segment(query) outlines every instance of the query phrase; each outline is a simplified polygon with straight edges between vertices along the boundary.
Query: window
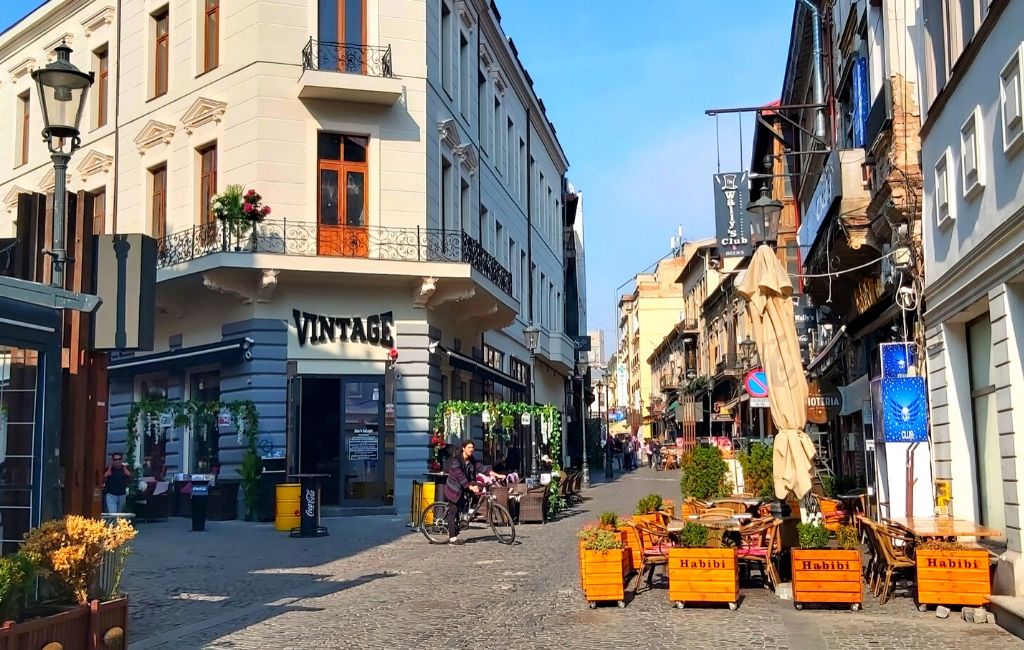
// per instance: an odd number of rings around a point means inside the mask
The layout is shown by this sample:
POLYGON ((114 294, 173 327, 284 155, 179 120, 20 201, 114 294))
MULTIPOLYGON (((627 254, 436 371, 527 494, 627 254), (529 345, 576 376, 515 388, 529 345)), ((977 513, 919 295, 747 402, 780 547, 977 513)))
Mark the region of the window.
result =
POLYGON ((489 367, 500 371, 503 370, 504 364, 504 353, 490 345, 484 344, 483 347, 483 356, 484 364, 489 367))
MULTIPOLYGON (((141 429, 141 437, 139 441, 139 453, 137 457, 137 462, 141 468, 143 476, 163 476, 166 462, 166 446, 167 436, 160 418, 147 418, 141 429)), ((163 399, 168 399, 168 381, 166 376, 159 376, 139 379, 136 385, 136 401, 163 399)))
POLYGON ((481 148, 485 153, 489 151, 487 132, 487 78, 482 69, 478 71, 478 114, 477 118, 478 124, 478 138, 481 148))
POLYGON ((518 297, 520 301, 521 308, 525 311, 528 307, 525 299, 528 286, 527 267, 527 255, 525 251, 521 251, 520 254, 519 270, 520 274, 519 291, 518 297))
POLYGON ((158 97, 167 93, 168 87, 169 41, 169 19, 168 8, 164 7, 152 16, 154 37, 153 82, 153 97, 158 97))
POLYGON ((527 166, 526 145, 525 140, 521 139, 519 141, 519 161, 518 174, 519 178, 517 183, 518 189, 517 197, 522 201, 524 196, 526 181, 527 166))
POLYGON ((33 470, 42 454, 39 445, 41 422, 36 416, 39 405, 47 397, 49 388, 43 377, 46 365, 44 353, 28 347, 21 348, 11 344, 0 344, 0 408, 6 416, 0 450, 4 456, 3 479, 0 483, 0 515, 4 519, 0 530, 0 552, 7 554, 16 552, 38 513, 32 493, 40 487, 37 474, 33 470))
POLYGON ((487 234, 489 227, 489 212, 485 206, 481 205, 479 214, 478 215, 478 234, 479 240, 486 250, 490 250, 487 240, 487 234))
POLYGON ((512 149, 513 144, 513 133, 514 125, 511 118, 507 118, 505 137, 502 144, 502 155, 504 159, 504 164, 509 176, 508 180, 509 188, 513 187, 514 179, 514 171, 512 160, 514 153, 512 149))
POLYGON ((219 26, 220 22, 219 11, 220 0, 204 0, 205 4, 204 18, 203 63, 203 72, 209 71, 217 67, 219 63, 219 26))
POLYGON ((217 192, 217 148, 215 142, 198 150, 200 161, 199 192, 199 224, 209 227, 203 228, 204 236, 216 238, 215 225, 215 220, 210 203, 217 192))
POLYGON ((362 136, 320 132, 318 136, 318 255, 339 255, 349 257, 365 257, 369 254, 368 227, 368 202, 367 191, 369 138, 362 136))
POLYGON ((515 242, 513 239, 509 238, 507 242, 506 257, 505 256, 504 266, 509 270, 511 270, 511 266, 515 259, 514 255, 515 251, 515 242))
POLYGON ((1003 144, 1004 152, 1008 154, 1015 152, 1024 141, 1024 117, 1022 117, 1022 78, 1021 71, 1024 66, 1024 42, 1014 52, 1011 58, 1004 67, 1000 74, 1000 110, 1003 136, 1003 144))
POLYGON ((951 171, 949 162, 950 158, 950 152, 948 147, 936 164, 934 173, 935 179, 935 196, 937 224, 941 227, 952 221, 955 217, 953 208, 950 178, 951 171))
POLYGON ((91 231, 94 236, 106 233, 105 221, 106 217, 106 193, 104 187, 90 194, 92 198, 91 231))
POLYGON ((440 191, 441 225, 442 229, 447 230, 453 228, 452 183, 452 178, 453 174, 451 161, 442 158, 441 193, 440 191))
POLYGON ((97 128, 104 126, 107 122, 109 89, 109 49, 105 46, 95 52, 95 66, 97 70, 96 89, 96 117, 95 124, 97 128))
MULTIPOLYGON (((530 380, 529 376, 530 366, 528 363, 519 360, 514 357, 510 357, 509 366, 509 374, 515 379, 520 382, 525 386, 529 386, 530 380)), ((510 391, 510 401, 515 402, 525 402, 526 396, 523 392, 515 391, 510 391)))
MULTIPOLYGON (((214 467, 219 465, 219 434, 217 414, 192 418, 188 439, 188 455, 189 465, 185 470, 194 473, 211 473, 214 467)), ((212 371, 191 374, 189 400, 205 402, 218 402, 221 396, 219 371, 212 371)))
POLYGON ((495 96, 493 109, 492 132, 492 136, 494 152, 494 167, 497 172, 501 173, 502 158, 500 144, 501 139, 498 131, 501 125, 501 101, 495 96))
POLYGON ((502 242, 504 242, 505 238, 504 228, 501 223, 496 221, 494 244, 492 248, 494 256, 504 267, 505 263, 503 257, 503 249, 502 242))
POLYGON ((464 33, 460 29, 459 59, 460 107, 461 113, 468 122, 470 115, 470 104, 471 74, 469 50, 469 42, 464 33))
POLYGON ((29 149, 30 117, 30 93, 27 91, 18 96, 18 141, 18 150, 16 154, 17 165, 22 165, 28 163, 29 149))
POLYGON ((364 74, 366 70, 365 52, 362 46, 366 42, 365 29, 365 0, 318 0, 318 29, 317 34, 321 45, 318 49, 319 68, 323 70, 334 69, 341 72, 364 74))
POLYGON ((981 119, 980 107, 976 106, 961 128, 960 142, 961 146, 961 167, 963 196, 969 199, 976 195, 984 186, 985 182, 983 170, 983 164, 979 138, 981 119))
POLYGON ((545 273, 541 272, 539 276, 539 282, 537 288, 536 295, 538 293, 539 319, 542 326, 547 327, 547 313, 548 303, 546 295, 547 277, 545 273))
POLYGON ((461 227, 464 232, 469 232, 471 220, 471 192, 469 183, 463 178, 460 184, 460 201, 461 227))
POLYGON ((150 170, 151 180, 150 220, 151 224, 150 233, 158 241, 167 236, 166 209, 167 169, 166 165, 161 165, 150 170))
POLYGON ((441 1, 440 37, 441 79, 443 88, 451 99, 453 95, 453 65, 452 56, 453 44, 452 40, 453 32, 453 19, 451 10, 447 2, 441 1))

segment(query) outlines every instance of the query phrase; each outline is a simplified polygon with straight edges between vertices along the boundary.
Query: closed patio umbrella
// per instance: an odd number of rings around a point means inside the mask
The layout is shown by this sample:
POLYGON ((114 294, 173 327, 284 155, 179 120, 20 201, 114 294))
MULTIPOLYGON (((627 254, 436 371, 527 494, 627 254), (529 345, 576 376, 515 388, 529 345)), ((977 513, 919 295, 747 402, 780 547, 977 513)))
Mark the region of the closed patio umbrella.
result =
POLYGON ((737 290, 745 299, 748 314, 752 322, 753 335, 767 378, 771 416, 778 430, 773 447, 773 469, 775 493, 779 499, 785 499, 791 491, 800 500, 810 491, 815 449, 805 429, 808 390, 797 339, 792 299, 793 287, 788 275, 769 246, 763 245, 756 250, 737 290))

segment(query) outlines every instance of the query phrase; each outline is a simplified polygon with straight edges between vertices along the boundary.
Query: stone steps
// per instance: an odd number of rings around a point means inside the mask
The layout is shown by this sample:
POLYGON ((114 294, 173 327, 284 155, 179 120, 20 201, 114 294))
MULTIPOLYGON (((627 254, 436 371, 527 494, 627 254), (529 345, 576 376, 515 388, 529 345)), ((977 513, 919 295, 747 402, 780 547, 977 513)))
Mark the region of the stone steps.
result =
POLYGON ((995 614, 997 624, 1018 637, 1024 639, 1024 597, 1017 597, 1001 595, 991 595, 990 600, 990 610, 995 614))

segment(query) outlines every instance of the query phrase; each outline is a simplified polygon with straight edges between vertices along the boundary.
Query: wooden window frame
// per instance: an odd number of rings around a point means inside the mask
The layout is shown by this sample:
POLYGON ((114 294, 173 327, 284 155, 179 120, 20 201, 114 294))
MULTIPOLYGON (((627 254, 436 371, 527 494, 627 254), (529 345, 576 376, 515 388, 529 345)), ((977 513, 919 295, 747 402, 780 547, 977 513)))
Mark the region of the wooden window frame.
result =
POLYGON ((106 187, 103 186, 90 193, 92 200, 92 210, 89 216, 90 220, 91 234, 94 235, 106 234, 106 187), (97 228, 97 218, 99 218, 99 228, 97 228))
POLYGON ((203 73, 216 69, 219 65, 220 16, 219 12, 220 0, 202 0, 203 4, 203 73), (213 36, 211 49, 211 16, 213 20, 213 36))
POLYGON ((159 241, 167 236, 167 164, 163 163, 150 169, 150 228, 151 236, 159 241))
POLYGON ((109 46, 105 45, 94 52, 97 60, 97 69, 96 92, 97 96, 96 111, 96 128, 104 127, 108 121, 109 87, 109 46))
POLYGON ((198 186, 200 203, 199 208, 198 220, 199 225, 203 225, 215 223, 215 219, 209 202, 217 192, 217 169, 218 159, 217 142, 214 141, 196 149, 199 159, 199 182, 198 186), (209 169, 207 166, 208 156, 211 152, 209 169))
POLYGON ((153 89, 152 98, 163 96, 168 92, 169 82, 170 35, 169 6, 166 5, 150 15, 153 22, 153 89), (165 22, 165 34, 160 35, 160 23, 165 22))
POLYGON ((19 149, 17 159, 18 162, 16 166, 27 165, 29 158, 29 135, 31 127, 31 93, 26 91, 18 95, 21 131, 19 142, 19 149))

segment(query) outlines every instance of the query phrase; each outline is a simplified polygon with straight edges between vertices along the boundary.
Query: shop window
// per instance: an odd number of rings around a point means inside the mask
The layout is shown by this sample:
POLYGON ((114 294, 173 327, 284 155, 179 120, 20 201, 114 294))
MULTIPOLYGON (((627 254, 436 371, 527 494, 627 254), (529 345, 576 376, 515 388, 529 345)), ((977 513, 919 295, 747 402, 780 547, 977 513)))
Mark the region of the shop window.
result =
MULTIPOLYGON (((138 425, 139 441, 136 463, 141 469, 143 476, 158 477, 163 477, 167 456, 167 438, 172 428, 169 423, 158 418, 141 419, 138 425)), ((153 376, 139 379, 136 384, 136 401, 168 399, 168 380, 166 376, 153 376)))
MULTIPOLYGON (((190 427, 188 446, 189 464, 186 470, 193 473, 212 473, 219 465, 219 439, 218 414, 205 412, 193 420, 190 427)), ((192 373, 190 381, 190 400, 207 403, 218 402, 220 398, 220 377, 218 371, 192 373)))
POLYGON ((40 355, 34 350, 0 345, 0 546, 4 555, 15 552, 34 519, 32 493, 34 488, 35 442, 37 431, 38 396, 40 355))

